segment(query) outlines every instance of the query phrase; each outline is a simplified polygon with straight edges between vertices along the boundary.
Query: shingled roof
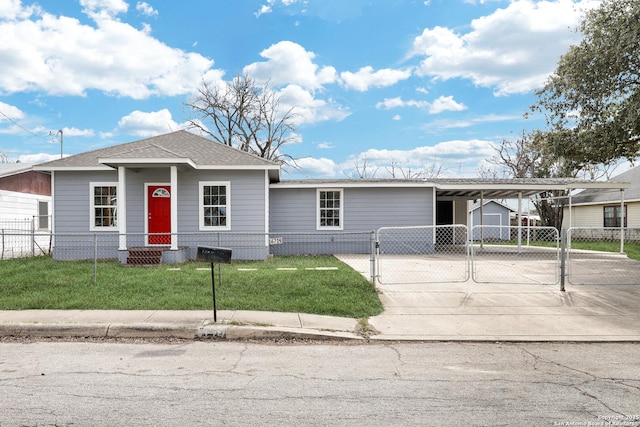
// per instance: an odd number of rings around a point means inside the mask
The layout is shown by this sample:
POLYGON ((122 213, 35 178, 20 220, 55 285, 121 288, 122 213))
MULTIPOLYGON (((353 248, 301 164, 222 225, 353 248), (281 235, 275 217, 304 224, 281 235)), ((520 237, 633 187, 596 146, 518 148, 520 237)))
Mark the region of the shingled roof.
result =
MULTIPOLYGON (((622 182, 628 182, 632 184, 624 193, 624 197, 626 201, 640 201, 640 165, 616 176, 607 181, 611 183, 622 182)), ((620 191, 597 192, 592 189, 588 189, 579 193, 572 197, 572 204, 594 204, 610 202, 619 202, 621 198, 620 191)))
POLYGON ((155 161, 161 164, 188 164, 192 167, 205 169, 210 168, 227 168, 266 169, 279 171, 280 165, 271 161, 226 145, 218 143, 183 130, 132 142, 87 152, 44 163, 37 167, 41 170, 86 170, 112 168, 116 164, 132 164, 136 162, 147 164, 151 164, 155 161))

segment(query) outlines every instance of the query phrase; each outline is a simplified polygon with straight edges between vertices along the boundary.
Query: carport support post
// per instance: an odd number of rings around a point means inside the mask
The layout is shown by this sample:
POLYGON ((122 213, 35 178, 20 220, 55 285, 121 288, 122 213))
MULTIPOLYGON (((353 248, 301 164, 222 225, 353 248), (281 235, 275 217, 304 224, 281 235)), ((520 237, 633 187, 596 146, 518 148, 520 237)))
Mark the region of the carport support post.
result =
POLYGON ((563 229, 561 232, 561 247, 560 258, 561 256, 560 263, 560 291, 565 292, 565 276, 566 268, 567 246, 566 244, 567 240, 567 230, 563 229))
POLYGON ((480 196, 480 246, 481 250, 483 248, 484 238, 484 208, 483 210, 484 204, 484 193, 481 189, 480 196))
POLYGON ((518 229, 518 253, 521 253, 522 239, 522 223, 521 219, 522 219, 521 215, 522 209, 522 192, 518 192, 518 211, 517 216, 518 226, 517 231, 518 229))
POLYGON ((620 216, 621 220, 620 227, 620 254, 624 253, 624 249, 625 223, 626 216, 624 198, 624 189, 621 189, 621 203, 620 216))

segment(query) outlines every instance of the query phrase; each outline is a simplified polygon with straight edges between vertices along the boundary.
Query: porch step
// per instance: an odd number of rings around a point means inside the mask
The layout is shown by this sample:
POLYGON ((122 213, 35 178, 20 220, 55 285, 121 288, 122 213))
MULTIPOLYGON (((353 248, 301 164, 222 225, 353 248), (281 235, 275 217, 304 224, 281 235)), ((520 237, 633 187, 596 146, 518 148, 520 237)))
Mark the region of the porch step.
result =
POLYGON ((151 265, 157 265, 161 264, 162 252, 167 249, 161 248, 155 248, 142 247, 138 248, 132 248, 128 249, 128 253, 126 265, 131 265, 144 266, 151 265))

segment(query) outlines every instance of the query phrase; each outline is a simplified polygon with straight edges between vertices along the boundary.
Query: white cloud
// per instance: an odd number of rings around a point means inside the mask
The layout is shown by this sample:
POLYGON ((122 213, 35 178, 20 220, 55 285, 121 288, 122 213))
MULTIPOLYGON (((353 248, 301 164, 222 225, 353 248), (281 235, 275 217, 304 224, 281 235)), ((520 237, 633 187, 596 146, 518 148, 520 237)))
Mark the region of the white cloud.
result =
POLYGON ((136 5, 136 10, 147 16, 156 16, 158 15, 158 11, 153 8, 152 6, 145 2, 138 2, 136 5))
POLYGON ((405 80, 411 76, 411 69, 404 70, 382 69, 375 72, 371 66, 366 66, 357 71, 356 73, 346 72, 341 73, 340 76, 347 88, 362 92, 367 90, 371 87, 384 87, 393 85, 402 80, 405 80))
POLYGON ((70 136, 73 137, 93 137, 95 132, 91 129, 81 129, 64 127, 62 130, 63 132, 63 136, 66 137, 70 136))
POLYGON ((84 96, 87 90, 94 89, 114 95, 142 99, 155 95, 175 96, 191 92, 200 82, 203 75, 211 70, 213 61, 199 54, 172 48, 148 35, 148 30, 140 30, 118 20, 114 16, 126 10, 126 3, 118 0, 103 1, 93 0, 83 0, 84 11, 95 20, 96 27, 84 24, 77 19, 40 12, 36 15, 23 16, 18 13, 18 18, 10 20, 0 18, 0 43, 3 60, 3 71, 0 75, 0 90, 8 94, 25 91, 41 91, 56 96, 69 95, 84 96))
POLYGON ((174 121, 169 110, 163 108, 162 110, 153 112, 144 112, 136 110, 126 116, 122 117, 118 123, 117 131, 126 133, 132 135, 143 137, 149 137, 174 131, 187 128, 189 124, 185 123, 179 124, 174 121))
POLYGON ((268 60, 264 62, 256 62, 245 66, 243 71, 258 81, 267 81, 276 86, 295 84, 309 90, 318 90, 323 84, 334 83, 337 79, 337 74, 334 67, 320 67, 312 61, 316 56, 313 52, 307 51, 299 44, 289 41, 281 41, 262 51, 260 55, 268 60))
POLYGON ((577 42, 580 36, 572 30, 577 27, 583 11, 600 3, 594 0, 584 0, 576 2, 569 0, 545 1, 517 0, 510 3, 506 8, 498 9, 492 14, 472 21, 471 31, 465 34, 459 34, 448 28, 439 27, 427 28, 414 40, 412 56, 425 56, 417 71, 418 75, 431 76, 441 79, 461 78, 470 79, 478 86, 495 87, 495 95, 506 95, 514 93, 525 93, 542 85, 547 77, 553 70, 557 61, 570 45, 577 42))
POLYGON ((18 155, 18 160, 22 163, 31 163, 36 164, 54 160, 60 159, 60 154, 37 153, 35 154, 18 155))
POLYGON ((272 7, 268 5, 262 5, 259 11, 255 13, 256 18, 257 17, 260 17, 261 15, 271 13, 272 11, 272 7))
POLYGON ((321 142, 317 144, 316 143, 316 147, 320 149, 331 149, 335 147, 333 143, 329 142, 321 142))
POLYGON ((80 0, 80 4, 84 7, 85 12, 91 15, 95 14, 100 15, 104 15, 113 17, 121 13, 125 13, 128 9, 128 5, 125 1, 121 0, 80 0))
POLYGON ((470 140, 454 140, 441 142, 433 146, 422 146, 407 150, 371 149, 353 156, 340 165, 342 170, 352 170, 357 162, 359 165, 367 164, 371 172, 375 171, 375 177, 380 178, 391 177, 392 164, 396 169, 396 177, 415 177, 417 173, 424 171, 427 175, 439 171, 439 176, 477 176, 477 165, 481 162, 495 154, 494 142, 485 140, 472 139, 470 140))
POLYGON ((437 114, 446 111, 462 111, 467 109, 466 105, 456 102, 453 98, 453 96, 441 96, 430 104, 429 111, 432 114, 437 114))
POLYGON ((24 112, 18 108, 12 105, 4 103, 0 101, 0 123, 5 121, 9 121, 9 119, 14 120, 22 120, 25 116, 24 112))
POLYGON ((309 123, 313 123, 330 120, 341 121, 351 113, 331 100, 324 100, 314 98, 313 94, 297 85, 289 85, 281 90, 282 101, 281 106, 285 111, 293 107, 296 114, 296 124, 309 123))
POLYGON ((403 100, 399 97, 391 98, 387 98, 376 104, 376 108, 389 110, 390 109, 404 107, 413 107, 427 110, 429 114, 437 114, 446 111, 460 111, 468 109, 465 105, 457 102, 453 99, 453 96, 441 96, 432 102, 412 100, 403 100))
POLYGON ((291 174, 300 175, 306 177, 322 177, 331 178, 339 175, 339 169, 337 164, 333 160, 325 158, 318 158, 305 157, 296 160, 297 170, 290 170, 291 174))

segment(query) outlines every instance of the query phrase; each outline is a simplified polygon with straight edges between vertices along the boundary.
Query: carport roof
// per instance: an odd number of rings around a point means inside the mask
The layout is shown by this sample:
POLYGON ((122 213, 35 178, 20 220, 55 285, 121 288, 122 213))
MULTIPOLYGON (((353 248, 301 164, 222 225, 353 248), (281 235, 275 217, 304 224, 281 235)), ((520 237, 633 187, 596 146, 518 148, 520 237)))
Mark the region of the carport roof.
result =
POLYGON ((450 197, 472 199, 478 199, 482 197, 489 199, 503 199, 516 198, 521 194, 526 197, 546 191, 557 190, 598 189, 625 189, 630 187, 630 183, 624 182, 607 182, 575 179, 571 178, 530 178, 508 179, 468 178, 434 178, 430 179, 319 179, 285 180, 270 185, 274 188, 298 188, 361 187, 377 188, 386 187, 435 187, 437 197, 450 197))

